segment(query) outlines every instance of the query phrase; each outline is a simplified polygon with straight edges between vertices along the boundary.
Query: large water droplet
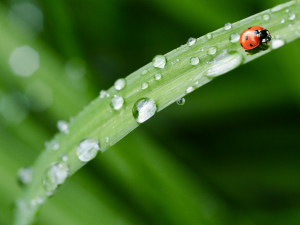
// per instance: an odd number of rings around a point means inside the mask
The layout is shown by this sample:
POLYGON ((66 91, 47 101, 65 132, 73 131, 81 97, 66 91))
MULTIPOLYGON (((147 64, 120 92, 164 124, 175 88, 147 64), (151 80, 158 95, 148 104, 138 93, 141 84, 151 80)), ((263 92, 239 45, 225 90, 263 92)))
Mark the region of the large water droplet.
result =
POLYGON ((157 68, 161 68, 161 69, 165 67, 166 63, 166 57, 162 55, 158 55, 154 57, 152 61, 152 65, 157 68))
POLYGON ((212 47, 208 49, 208 54, 210 55, 214 55, 217 51, 217 47, 215 46, 212 47))
POLYGON ((262 18, 264 18, 262 19, 266 21, 269 20, 270 16, 269 14, 264 14, 262 18))
POLYGON ((19 169, 18 174, 18 180, 20 184, 24 185, 28 184, 32 181, 32 177, 33 171, 31 167, 27 167, 19 169))
POLYGON ((91 138, 87 138, 89 139, 85 139, 78 144, 77 148, 77 152, 76 152, 79 159, 83 162, 87 162, 94 158, 100 149, 99 145, 99 141, 97 139, 91 138))
POLYGON ((142 83, 141 87, 143 90, 148 88, 149 85, 148 82, 143 82, 145 83, 142 83))
POLYGON ((60 120, 60 121, 57 122, 57 127, 60 132, 68 134, 69 132, 68 123, 65 121, 60 120))
POLYGON ((100 93, 99 98, 105 98, 107 93, 105 90, 101 90, 100 93))
POLYGON ((144 122, 150 118, 155 114, 157 110, 157 106, 154 100, 149 98, 140 98, 142 99, 137 100, 134 105, 132 111, 133 116, 135 120, 139 123, 143 123, 144 122))
POLYGON ((124 101, 123 97, 117 95, 113 95, 115 96, 111 99, 111 107, 116 110, 120 109, 123 105, 124 103, 124 101))
POLYGON ((284 45, 284 41, 279 39, 275 40, 272 40, 272 41, 271 45, 272 49, 276 49, 284 45))
POLYGON ((192 86, 189 86, 188 88, 187 86, 186 93, 189 93, 193 91, 194 89, 192 86))
POLYGON ((196 39, 192 37, 188 39, 187 44, 189 46, 191 46, 195 44, 197 40, 198 39, 196 39))
POLYGON ((199 61, 199 57, 192 57, 190 60, 190 64, 195 66, 196 65, 198 64, 200 60, 199 61))
POLYGON ((231 29, 231 23, 226 23, 224 26, 224 30, 228 30, 231 29))
POLYGON ((239 66, 243 61, 243 56, 237 52, 234 51, 229 53, 225 49, 222 53, 217 56, 213 62, 211 67, 208 69, 207 74, 208 76, 215 77, 223 74, 239 66))
POLYGON ((185 98, 181 98, 176 101, 177 105, 184 105, 185 103, 185 98))
POLYGON ((43 184, 44 188, 47 192, 47 195, 52 195, 57 188, 60 184, 64 183, 65 179, 68 177, 69 173, 69 169, 67 165, 65 163, 61 162, 60 163, 56 162, 58 163, 53 163, 48 169, 45 174, 43 180, 43 184))
POLYGON ((231 34, 229 39, 231 43, 235 43, 239 41, 240 39, 240 35, 237 33, 233 33, 231 34))
POLYGON ((155 80, 160 80, 162 76, 161 75, 160 73, 159 73, 155 75, 155 80))
POLYGON ((121 79, 116 80, 114 84, 115 89, 118 90, 119 90, 123 89, 126 85, 126 80, 123 78, 119 78, 121 79))
POLYGON ((289 20, 294 20, 295 18, 296 17, 294 13, 290 13, 288 16, 289 20))

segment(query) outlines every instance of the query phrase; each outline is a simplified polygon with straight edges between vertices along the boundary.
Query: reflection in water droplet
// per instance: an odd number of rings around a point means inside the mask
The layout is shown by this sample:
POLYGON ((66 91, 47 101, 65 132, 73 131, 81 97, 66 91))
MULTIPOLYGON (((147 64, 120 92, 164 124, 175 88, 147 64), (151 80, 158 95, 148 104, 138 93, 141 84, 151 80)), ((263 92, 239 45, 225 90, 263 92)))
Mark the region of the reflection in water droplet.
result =
POLYGON ((196 65, 198 64, 200 60, 199 61, 199 57, 192 57, 190 60, 190 64, 195 66, 196 65))
POLYGON ((231 34, 229 39, 231 43, 235 43, 239 41, 240 37, 241 36, 237 33, 233 33, 231 34))
POLYGON ((126 85, 126 80, 123 78, 119 78, 121 79, 116 80, 114 84, 115 89, 118 90, 119 90, 123 89, 126 85))
POLYGON ((13 71, 16 75, 23 76, 27 77, 33 74, 39 67, 39 53, 29 46, 25 46, 19 47, 15 49, 14 50, 11 54, 10 56, 9 63, 13 71))
POLYGON ((184 105, 185 103, 185 98, 181 98, 176 101, 177 105, 184 105))
POLYGON ((216 46, 212 46, 214 47, 209 48, 208 53, 210 55, 214 55, 217 51, 217 47, 216 46))
POLYGON ((166 63, 166 57, 162 55, 158 55, 154 57, 152 61, 152 65, 157 68, 161 68, 161 69, 165 67, 166 63))
POLYGON ((33 171, 31 167, 27 167, 19 169, 18 174, 18 180, 20 184, 25 185, 29 184, 32 180, 33 171))
POLYGON ((100 93, 99 98, 104 98, 106 96, 107 92, 105 90, 101 90, 100 93))
POLYGON ((57 127, 60 132, 67 134, 69 133, 68 124, 66 121, 63 121, 61 120, 57 122, 57 127))
POLYGON ((189 86, 188 88, 187 86, 186 93, 189 93, 193 91, 194 89, 192 86, 189 86))
POLYGON ((294 13, 290 13, 288 16, 289 20, 294 20, 295 18, 296 17, 294 13))
POLYGON ((149 85, 147 82, 143 82, 145 83, 142 83, 141 88, 143 89, 147 89, 149 85))
POLYGON ((161 78, 161 74, 159 73, 155 75, 155 80, 160 80, 161 78))
POLYGON ((279 39, 275 40, 272 40, 272 41, 271 45, 272 49, 276 49, 284 45, 284 41, 279 39))
POLYGON ((67 165, 65 163, 61 162, 60 163, 56 162, 58 163, 53 163, 48 169, 45 174, 43 180, 43 186, 46 191, 47 191, 47 195, 53 195, 58 186, 59 185, 63 183, 68 176, 69 174, 69 169, 67 165))
POLYGON ((113 95, 115 96, 111 99, 111 107, 116 110, 120 109, 123 105, 124 103, 124 101, 123 97, 117 95, 113 95))
POLYGON ((58 141, 56 140, 50 140, 52 141, 45 142, 45 147, 48 151, 57 150, 59 149, 60 145, 58 141))
POLYGON ((78 144, 77 148, 77 152, 76 152, 79 159, 83 162, 87 162, 94 158, 99 151, 100 149, 99 145, 99 141, 97 139, 91 138, 87 138, 89 139, 85 139, 78 144))
POLYGON ((139 123, 143 123, 144 122, 150 118, 155 114, 157 110, 157 106, 154 100, 149 98, 140 98, 142 99, 137 100, 134 105, 132 111, 133 116, 135 120, 139 123))
POLYGON ((196 39, 192 37, 188 39, 187 44, 189 46, 191 46, 195 44, 197 40, 198 39, 196 39))
POLYGON ((224 26, 224 30, 228 30, 231 29, 231 23, 226 23, 224 26))
POLYGON ((268 14, 264 14, 263 16, 263 20, 267 21, 268 19, 269 21, 270 15, 268 14))

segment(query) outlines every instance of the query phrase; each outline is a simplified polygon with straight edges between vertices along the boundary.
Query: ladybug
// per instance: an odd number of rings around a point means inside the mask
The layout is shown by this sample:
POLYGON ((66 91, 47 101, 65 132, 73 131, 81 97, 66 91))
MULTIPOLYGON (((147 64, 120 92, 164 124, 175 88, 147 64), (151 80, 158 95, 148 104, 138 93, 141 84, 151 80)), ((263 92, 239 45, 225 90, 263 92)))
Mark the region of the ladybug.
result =
POLYGON ((254 49, 260 45, 261 49, 262 48, 262 44, 267 44, 269 43, 271 39, 271 35, 270 32, 262 27, 258 26, 252 26, 254 27, 250 27, 243 31, 243 32, 240 37, 240 43, 242 47, 246 50, 254 49))

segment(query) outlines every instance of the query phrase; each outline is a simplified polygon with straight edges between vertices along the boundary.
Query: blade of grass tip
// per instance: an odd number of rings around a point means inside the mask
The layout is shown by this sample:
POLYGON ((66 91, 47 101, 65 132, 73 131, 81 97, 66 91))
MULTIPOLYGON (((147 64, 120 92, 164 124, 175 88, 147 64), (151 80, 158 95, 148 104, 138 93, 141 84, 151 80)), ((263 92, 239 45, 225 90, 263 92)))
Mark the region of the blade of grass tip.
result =
POLYGON ((61 132, 52 139, 59 143, 60 148, 52 152, 50 147, 39 156, 34 165, 33 181, 28 185, 23 194, 23 199, 26 204, 26 210, 17 209, 15 225, 28 224, 34 220, 36 212, 41 205, 35 206, 30 205, 30 200, 39 197, 46 198, 56 190, 57 186, 63 183, 66 178, 74 173, 86 163, 94 157, 97 150, 105 151, 138 126, 138 122, 141 123, 153 116, 155 112, 163 109, 175 101, 210 81, 214 78, 230 71, 241 65, 251 61, 299 37, 297 32, 300 22, 289 16, 287 9, 297 16, 300 12, 300 2, 292 1, 262 12, 238 22, 228 25, 170 52, 165 55, 156 56, 153 61, 130 75, 123 80, 119 80, 115 85, 99 98, 95 100, 81 112, 77 116, 68 126, 68 132, 61 132), (258 25, 268 28, 274 36, 269 49, 254 55, 247 54, 239 43, 239 35, 244 29, 254 25, 258 25), (61 162, 60 154, 65 154, 69 157, 67 162, 61 162), (289 19, 290 23, 281 23, 282 19, 289 19), (50 175, 56 170, 61 171, 54 176, 50 175), (131 113, 134 107, 135 116, 131 113))

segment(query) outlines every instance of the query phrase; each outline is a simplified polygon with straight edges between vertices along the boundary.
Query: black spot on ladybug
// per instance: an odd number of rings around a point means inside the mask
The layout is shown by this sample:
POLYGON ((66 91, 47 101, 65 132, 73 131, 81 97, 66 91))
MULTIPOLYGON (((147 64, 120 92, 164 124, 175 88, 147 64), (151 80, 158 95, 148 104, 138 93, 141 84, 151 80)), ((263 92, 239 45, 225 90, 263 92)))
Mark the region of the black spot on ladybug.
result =
POLYGON ((248 36, 245 36, 245 39, 248 40, 248 36))
POLYGON ((251 43, 250 46, 253 46, 251 43))
POLYGON ((242 47, 243 47, 242 43, 240 43, 242 47))
POLYGON ((247 28, 249 29, 253 28, 251 27, 247 28))

